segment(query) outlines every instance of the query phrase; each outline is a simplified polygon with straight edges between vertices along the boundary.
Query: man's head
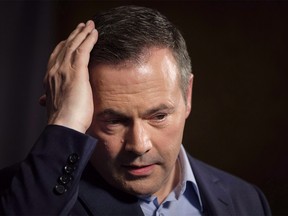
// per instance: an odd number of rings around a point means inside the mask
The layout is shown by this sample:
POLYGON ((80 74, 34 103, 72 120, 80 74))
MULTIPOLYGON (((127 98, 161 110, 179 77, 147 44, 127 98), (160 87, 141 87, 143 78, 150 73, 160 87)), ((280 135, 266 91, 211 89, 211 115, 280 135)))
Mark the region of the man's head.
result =
POLYGON ((160 203, 178 182, 180 173, 177 160, 182 140, 185 122, 191 110, 192 78, 190 71, 190 61, 183 38, 167 19, 154 10, 137 7, 121 7, 102 14, 95 18, 96 27, 99 32, 99 39, 91 55, 90 72, 90 80, 93 92, 94 108, 94 117, 88 133, 99 140, 91 160, 92 164, 107 182, 120 189, 135 195, 157 195, 160 203))
POLYGON ((171 51, 178 65, 180 73, 180 85, 184 97, 188 85, 191 74, 191 63, 185 41, 179 31, 167 18, 157 11, 149 8, 134 6, 124 6, 115 8, 99 14, 94 17, 94 22, 99 34, 98 40, 91 54, 91 64, 107 64, 116 65, 125 61, 129 61, 135 63, 139 63, 145 53, 150 47, 167 48, 171 51))

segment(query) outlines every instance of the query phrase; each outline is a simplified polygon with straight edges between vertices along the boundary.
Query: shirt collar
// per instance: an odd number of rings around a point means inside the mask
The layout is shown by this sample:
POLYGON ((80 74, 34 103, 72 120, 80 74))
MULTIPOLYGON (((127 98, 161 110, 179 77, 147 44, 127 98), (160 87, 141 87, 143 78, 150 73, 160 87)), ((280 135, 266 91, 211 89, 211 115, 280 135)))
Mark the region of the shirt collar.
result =
MULTIPOLYGON (((191 184, 197 196, 202 212, 203 207, 202 203, 198 186, 191 166, 184 148, 181 144, 179 155, 177 161, 178 164, 179 162, 181 174, 180 175, 180 179, 179 183, 174 189, 168 196, 165 201, 169 201, 177 199, 184 194, 185 191, 187 187, 191 187, 191 184), (190 183, 190 184, 187 183, 191 182, 190 183)), ((142 201, 149 202, 157 200, 155 196, 151 195, 153 196, 145 196, 139 197, 142 201)))
POLYGON ((181 179, 178 185, 175 189, 176 195, 177 197, 182 196, 186 189, 186 187, 189 185, 186 183, 190 182, 192 186, 196 193, 198 201, 199 201, 202 210, 203 205, 202 204, 199 190, 193 171, 186 153, 186 151, 183 146, 182 144, 181 147, 179 154, 178 159, 181 169, 181 179))

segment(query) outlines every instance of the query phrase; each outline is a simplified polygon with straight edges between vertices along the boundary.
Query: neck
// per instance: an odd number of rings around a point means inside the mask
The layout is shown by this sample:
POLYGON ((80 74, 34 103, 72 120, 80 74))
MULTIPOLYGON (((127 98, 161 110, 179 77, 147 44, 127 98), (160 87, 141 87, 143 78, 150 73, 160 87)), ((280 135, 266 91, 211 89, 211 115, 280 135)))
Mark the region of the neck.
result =
POLYGON ((169 194, 178 184, 180 180, 181 172, 180 164, 179 159, 177 159, 174 167, 166 181, 163 186, 159 191, 154 194, 157 198, 159 204, 160 204, 166 199, 169 194))

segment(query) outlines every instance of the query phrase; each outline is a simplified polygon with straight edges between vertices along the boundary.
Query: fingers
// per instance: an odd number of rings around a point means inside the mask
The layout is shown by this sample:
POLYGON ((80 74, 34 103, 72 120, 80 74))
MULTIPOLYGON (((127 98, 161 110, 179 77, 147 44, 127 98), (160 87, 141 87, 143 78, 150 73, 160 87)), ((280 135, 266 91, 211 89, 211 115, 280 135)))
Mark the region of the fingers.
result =
POLYGON ((85 27, 83 27, 81 31, 80 31, 76 34, 72 34, 71 38, 69 37, 66 42, 67 52, 71 51, 74 52, 76 48, 78 48, 81 43, 85 40, 89 33, 91 33, 91 31, 95 29, 95 26, 93 21, 89 20, 86 24, 85 27))
POLYGON ((88 69, 88 65, 90 57, 90 53, 94 46, 98 38, 98 33, 96 29, 93 21, 88 21, 86 24, 82 23, 78 24, 78 25, 68 37, 65 41, 60 42, 55 48, 50 56, 49 61, 47 67, 47 72, 45 76, 43 81, 46 94, 42 95, 39 99, 39 104, 43 106, 48 106, 48 111, 50 106, 56 107, 58 106, 54 106, 55 100, 58 104, 58 96, 65 95, 69 95, 73 93, 73 89, 69 88, 72 86, 76 86, 81 85, 78 83, 87 83, 90 87, 88 69), (54 85, 55 83, 60 85, 54 85))
MULTIPOLYGON (((55 49, 55 50, 51 56, 49 63, 48 71, 50 71, 50 75, 57 71, 60 66, 72 66, 75 58, 75 51, 77 52, 80 50, 81 55, 76 58, 85 58, 85 64, 89 60, 89 56, 90 52, 95 44, 97 40, 97 31, 95 31, 95 26, 93 21, 89 20, 86 24, 80 23, 76 28, 69 36, 66 41, 59 44, 55 49), (81 46, 84 41, 84 47, 81 46)), ((77 61, 77 63, 81 63, 83 61, 77 61)))
POLYGON ((63 58, 64 65, 66 65, 70 64, 71 68, 77 69, 81 65, 86 67, 88 65, 90 54, 90 52, 94 46, 97 40, 97 32, 95 28, 94 22, 90 21, 88 21, 83 29, 71 40, 66 42, 66 50, 64 60, 63 58))
POLYGON ((81 24, 78 24, 76 28, 69 36, 66 41, 71 41, 73 38, 74 40, 74 38, 85 26, 85 24, 83 23, 79 23, 81 24))
POLYGON ((83 65, 87 67, 89 62, 90 53, 94 46, 98 38, 98 31, 95 29, 94 28, 82 43, 76 50, 73 62, 73 64, 78 65, 83 65), (91 45, 92 43, 92 47, 91 45))
POLYGON ((66 44, 66 43, 71 41, 85 26, 85 24, 83 23, 79 23, 81 24, 78 24, 75 30, 71 33, 67 39, 68 40, 61 41, 55 48, 50 56, 50 58, 48 62, 48 66, 47 69, 48 71, 51 70, 52 67, 55 66, 56 60, 61 63, 64 56, 63 48, 66 44), (60 53, 60 51, 62 51, 61 55, 59 55, 60 53))
POLYGON ((81 22, 68 37, 65 41, 60 42, 55 48, 49 59, 48 68, 44 81, 45 94, 40 97, 39 100, 40 105, 46 106, 49 124, 57 124, 76 129, 77 131, 85 132, 91 123, 94 110, 93 97, 91 85, 89 79, 89 72, 88 65, 90 57, 90 53, 96 42, 98 37, 98 33, 95 29, 94 21, 89 21, 85 24, 81 22))
MULTIPOLYGON (((78 24, 74 31, 70 34, 67 40, 60 42, 55 48, 50 56, 47 67, 47 72, 44 78, 43 82, 45 88, 47 81, 47 76, 51 75, 56 72, 59 68, 61 64, 71 65, 73 63, 75 50, 79 48, 80 52, 84 51, 82 56, 86 59, 83 62, 87 65, 87 57, 89 62, 89 54, 97 40, 97 34, 95 28, 94 22, 90 20, 85 24, 83 23, 78 24), (85 41, 83 48, 79 47, 85 41), (84 52, 86 51, 89 52, 88 54, 84 52)), ((78 62, 81 63, 83 61, 78 62)))
MULTIPOLYGON (((61 41, 55 48, 50 56, 47 67, 47 72, 51 70, 54 65, 55 67, 56 59, 59 58, 59 54, 65 45, 66 41, 61 41)), ((47 74, 46 75, 47 77, 47 74)))

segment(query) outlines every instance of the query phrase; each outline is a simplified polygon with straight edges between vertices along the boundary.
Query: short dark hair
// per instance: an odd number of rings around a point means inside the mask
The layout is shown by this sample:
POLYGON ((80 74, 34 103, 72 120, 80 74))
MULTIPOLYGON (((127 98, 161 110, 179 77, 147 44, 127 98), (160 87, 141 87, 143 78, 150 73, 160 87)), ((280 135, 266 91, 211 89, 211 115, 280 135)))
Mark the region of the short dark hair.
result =
POLYGON ((185 94, 188 85, 191 72, 191 61, 187 49, 185 41, 180 32, 166 17, 156 10, 149 8, 137 6, 120 6, 100 13, 93 18, 96 28, 100 34, 97 42, 91 53, 90 63, 94 65, 101 64, 110 64, 115 65, 120 64, 128 60, 136 62, 140 60, 141 56, 146 49, 153 47, 166 48, 170 49, 178 65, 180 73, 180 85, 185 101, 186 99, 185 94))

